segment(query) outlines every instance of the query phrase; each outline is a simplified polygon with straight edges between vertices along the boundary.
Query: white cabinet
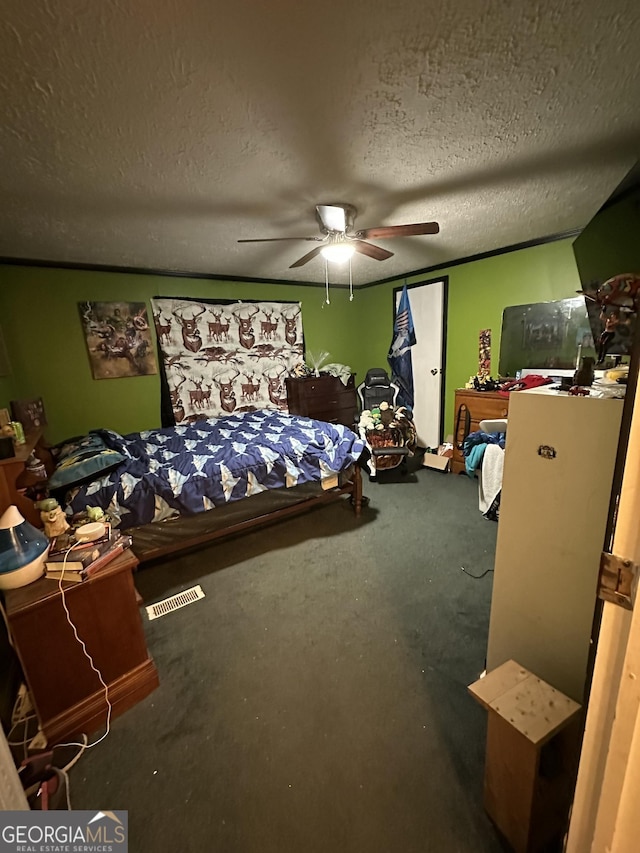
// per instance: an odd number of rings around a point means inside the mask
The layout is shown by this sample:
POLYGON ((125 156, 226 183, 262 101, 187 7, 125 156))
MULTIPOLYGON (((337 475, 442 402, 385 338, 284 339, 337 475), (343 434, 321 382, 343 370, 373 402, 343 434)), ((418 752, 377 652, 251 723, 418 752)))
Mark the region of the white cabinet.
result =
POLYGON ((600 556, 603 546, 623 404, 622 400, 571 396, 541 389, 511 393, 509 414, 486 665, 489 672, 511 658, 578 702, 582 703, 596 597, 600 556))

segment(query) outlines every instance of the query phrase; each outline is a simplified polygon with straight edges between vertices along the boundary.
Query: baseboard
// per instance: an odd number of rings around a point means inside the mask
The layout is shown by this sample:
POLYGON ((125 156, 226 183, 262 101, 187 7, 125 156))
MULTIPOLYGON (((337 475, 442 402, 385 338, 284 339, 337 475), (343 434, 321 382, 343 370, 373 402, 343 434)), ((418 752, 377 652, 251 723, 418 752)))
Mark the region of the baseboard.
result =
MULTIPOLYGON (((105 691, 101 689, 54 717, 40 723, 50 745, 66 741, 83 733, 89 735, 105 728, 107 716, 107 706, 105 700, 105 691)), ((158 674, 152 659, 147 660, 108 685, 108 695, 112 708, 112 719, 128 710, 152 692, 159 684, 158 674)))

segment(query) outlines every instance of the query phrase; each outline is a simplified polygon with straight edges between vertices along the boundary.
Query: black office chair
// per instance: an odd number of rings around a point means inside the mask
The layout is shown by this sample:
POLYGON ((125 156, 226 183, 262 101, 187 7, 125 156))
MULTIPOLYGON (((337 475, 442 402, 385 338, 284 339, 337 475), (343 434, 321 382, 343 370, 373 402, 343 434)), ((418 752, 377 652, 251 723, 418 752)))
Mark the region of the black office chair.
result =
POLYGON ((395 408, 400 388, 394 383, 390 381, 387 371, 382 368, 372 368, 367 371, 364 381, 358 386, 357 391, 361 405, 361 410, 369 410, 379 406, 381 402, 387 402, 391 406, 395 408))
MULTIPOLYGON (((377 471, 391 469, 401 465, 406 469, 406 458, 411 452, 406 442, 405 431, 399 427, 396 418, 396 409, 399 387, 389 379, 387 372, 382 368, 373 368, 368 370, 364 381, 358 386, 357 391, 360 401, 361 411, 377 409, 383 403, 388 403, 391 408, 387 416, 382 410, 381 415, 382 422, 380 427, 372 429, 364 425, 359 426, 360 437, 366 442, 371 454, 368 464, 370 481, 377 481, 377 471)), ((405 410, 399 410, 402 418, 409 418, 405 410)))

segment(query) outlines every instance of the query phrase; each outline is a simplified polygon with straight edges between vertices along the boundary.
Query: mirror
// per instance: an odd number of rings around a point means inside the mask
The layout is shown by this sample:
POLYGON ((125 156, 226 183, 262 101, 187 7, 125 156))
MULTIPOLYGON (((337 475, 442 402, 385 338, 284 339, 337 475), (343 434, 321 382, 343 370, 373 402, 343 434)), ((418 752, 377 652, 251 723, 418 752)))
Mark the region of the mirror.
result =
POLYGON ((584 296, 575 297, 551 302, 511 306, 504 309, 502 327, 499 366, 500 376, 516 376, 518 371, 525 368, 543 369, 574 370, 582 356, 595 356, 594 342, 584 296))

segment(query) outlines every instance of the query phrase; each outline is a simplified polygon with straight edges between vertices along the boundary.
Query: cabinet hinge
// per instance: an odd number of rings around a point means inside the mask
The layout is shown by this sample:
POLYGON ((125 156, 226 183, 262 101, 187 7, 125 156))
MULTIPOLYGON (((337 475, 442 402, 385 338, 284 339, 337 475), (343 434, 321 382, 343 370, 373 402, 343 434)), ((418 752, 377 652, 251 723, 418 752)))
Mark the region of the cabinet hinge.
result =
POLYGON ((604 551, 601 556, 598 586, 598 596, 602 599, 618 605, 629 610, 633 610, 638 582, 639 566, 631 560, 604 551))

